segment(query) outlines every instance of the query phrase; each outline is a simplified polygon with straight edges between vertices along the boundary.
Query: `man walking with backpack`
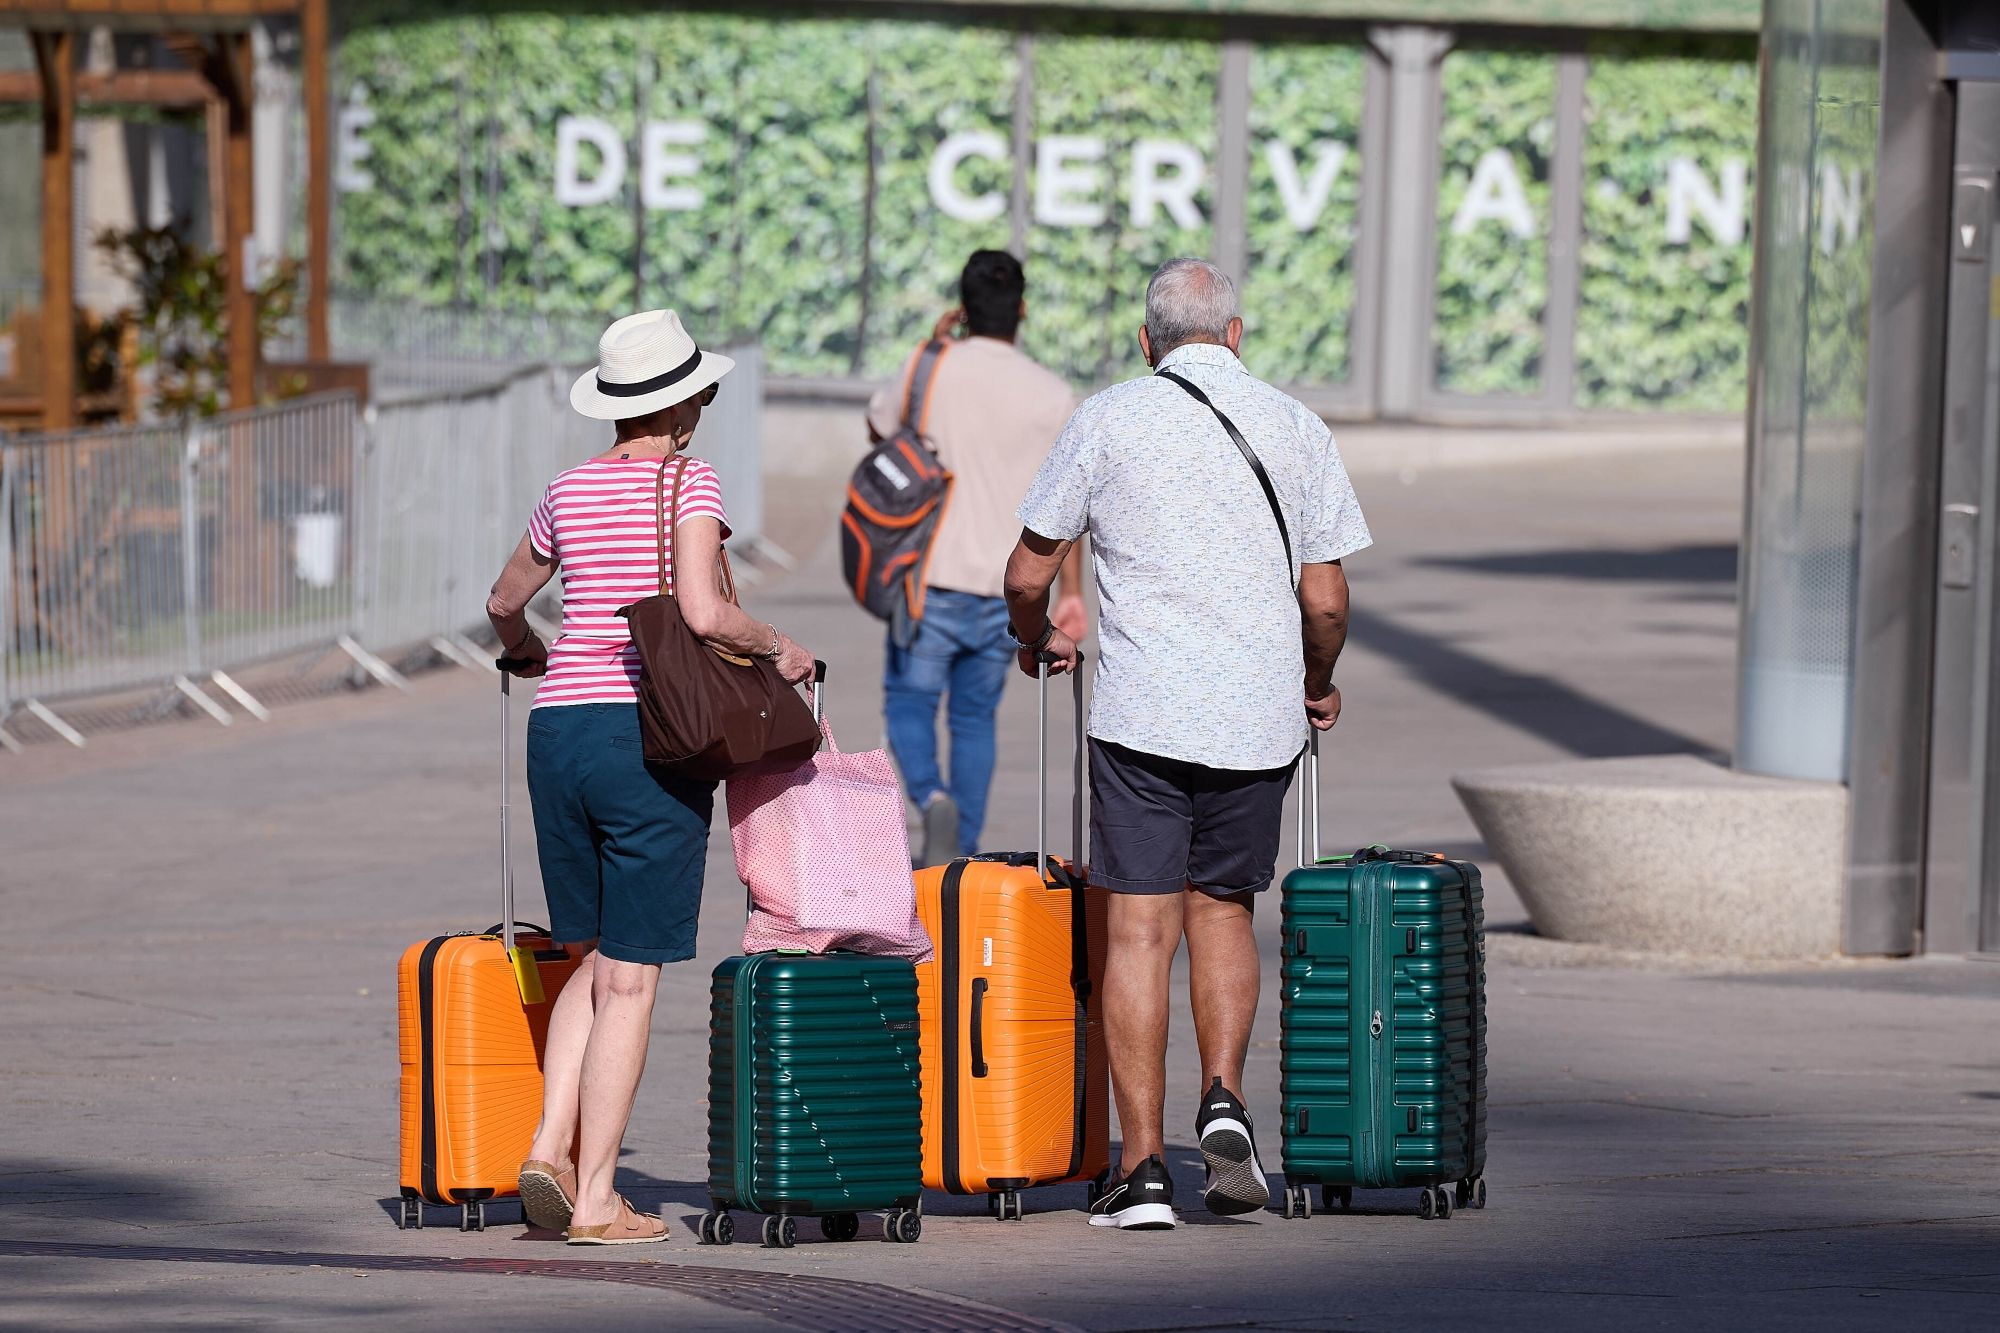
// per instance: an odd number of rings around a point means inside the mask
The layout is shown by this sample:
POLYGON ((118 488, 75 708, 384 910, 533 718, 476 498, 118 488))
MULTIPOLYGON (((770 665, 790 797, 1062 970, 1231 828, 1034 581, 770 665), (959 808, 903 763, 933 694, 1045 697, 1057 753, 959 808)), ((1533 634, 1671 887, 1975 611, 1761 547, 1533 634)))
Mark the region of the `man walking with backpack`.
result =
POLYGON ((1243 329, 1232 282, 1207 262, 1177 258, 1159 268, 1148 285, 1140 348, 1156 374, 1112 387, 1086 401, 1067 425, 1019 510, 1024 527, 1006 573, 1007 600, 1026 672, 1040 650, 1075 670, 1075 642, 1047 613, 1049 585, 1076 542, 1089 531, 1101 598, 1100 655, 1090 716, 1091 884, 1111 891, 1102 1014, 1123 1139, 1121 1177, 1092 1207, 1091 1224, 1143 1230, 1175 1226, 1172 1184, 1162 1154, 1170 968, 1184 934, 1189 947, 1191 1000, 1203 1075, 1194 1129, 1208 1170, 1205 1204, 1225 1216, 1261 1209, 1270 1197, 1240 1089, 1259 992, 1259 957, 1252 927, 1255 896, 1273 880, 1285 792, 1311 728, 1330 729, 1341 711, 1332 673, 1346 635, 1347 587, 1341 561, 1371 539, 1327 426, 1305 406, 1251 376, 1237 356, 1243 329))
MULTIPOLYGON (((1020 352, 1015 340, 1026 310, 1024 273, 1018 260, 1004 251, 980 250, 969 258, 960 277, 961 307, 939 320, 934 356, 919 348, 899 378, 876 394, 868 410, 870 433, 877 441, 892 437, 906 423, 928 442, 953 481, 918 584, 922 611, 901 643, 893 620, 885 660, 884 705, 888 744, 922 820, 920 865, 936 864, 978 850, 995 757, 995 719, 1012 650, 1001 575, 1019 527, 1014 512, 1076 403, 1067 383, 1020 352), (950 737, 949 775, 940 767, 935 720, 944 702, 950 737), (928 371, 928 382, 911 382, 919 371, 928 371), (960 325, 965 336, 948 337, 960 325)), ((1062 593, 1052 615, 1075 638, 1086 632, 1079 560, 1064 567, 1062 593)))

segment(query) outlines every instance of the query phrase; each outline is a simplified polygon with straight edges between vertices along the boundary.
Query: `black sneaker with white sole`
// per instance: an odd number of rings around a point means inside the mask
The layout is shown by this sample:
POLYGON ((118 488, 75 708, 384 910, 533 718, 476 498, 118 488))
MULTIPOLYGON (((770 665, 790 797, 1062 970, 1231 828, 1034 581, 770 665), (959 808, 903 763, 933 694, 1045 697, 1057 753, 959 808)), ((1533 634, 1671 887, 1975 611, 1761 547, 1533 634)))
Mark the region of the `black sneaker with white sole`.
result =
POLYGON ((1143 1161, 1122 1180, 1114 1184, 1090 1207, 1089 1223, 1094 1226, 1114 1226, 1124 1229, 1158 1230, 1174 1228, 1177 1220, 1173 1209, 1171 1177, 1160 1156, 1154 1155, 1143 1161))
POLYGON ((1196 1133, 1207 1170, 1204 1201, 1211 1212, 1224 1216, 1241 1215, 1267 1207, 1272 1194, 1256 1153, 1251 1118, 1240 1100, 1216 1076, 1204 1096, 1196 1121, 1196 1133))

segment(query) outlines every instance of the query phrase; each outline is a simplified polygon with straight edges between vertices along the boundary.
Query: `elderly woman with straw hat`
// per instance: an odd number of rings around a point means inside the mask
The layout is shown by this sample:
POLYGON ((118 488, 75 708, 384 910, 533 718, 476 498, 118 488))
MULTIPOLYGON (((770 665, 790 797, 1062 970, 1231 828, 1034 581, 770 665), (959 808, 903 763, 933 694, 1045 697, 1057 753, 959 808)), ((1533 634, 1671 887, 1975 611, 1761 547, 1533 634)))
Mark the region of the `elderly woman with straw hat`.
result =
POLYGON ((536 1225, 563 1230, 570 1245, 633 1244, 665 1239, 665 1222, 636 1210, 614 1190, 614 1169, 646 1057, 650 1019, 662 964, 693 958, 714 786, 645 762, 637 707, 638 655, 619 609, 661 591, 673 591, 689 629, 719 651, 771 659, 788 683, 811 675, 813 656, 771 623, 753 619, 723 594, 722 546, 730 531, 716 474, 706 461, 682 456, 733 361, 697 346, 673 311, 648 311, 615 321, 599 340, 599 366, 575 381, 570 402, 583 415, 616 423, 611 447, 552 480, 489 598, 488 613, 514 675, 541 678, 528 729, 528 778, 552 934, 581 964, 554 1003, 544 1058, 544 1112, 519 1180, 525 1213, 536 1225), (563 632, 545 646, 525 618, 526 605, 559 569, 563 580, 563 632), (663 479, 678 483, 678 521, 669 535, 657 501, 663 479))

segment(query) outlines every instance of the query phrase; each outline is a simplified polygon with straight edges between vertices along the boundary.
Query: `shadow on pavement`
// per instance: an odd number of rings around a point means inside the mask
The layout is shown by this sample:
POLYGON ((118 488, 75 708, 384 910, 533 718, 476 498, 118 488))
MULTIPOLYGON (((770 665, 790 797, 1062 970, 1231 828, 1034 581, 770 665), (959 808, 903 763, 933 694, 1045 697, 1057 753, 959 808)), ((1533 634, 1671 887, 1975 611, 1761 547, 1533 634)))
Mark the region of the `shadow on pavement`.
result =
POLYGON ((1457 647, 1443 638, 1415 630, 1379 613, 1358 609, 1350 612, 1350 642, 1402 663, 1414 676, 1444 695, 1485 712, 1504 723, 1537 736, 1582 758, 1671 753, 1714 753, 1704 742, 1584 693, 1549 675, 1517 670, 1457 647))
POLYGON ((1686 543, 1647 549, 1564 548, 1458 556, 1423 557, 1413 562, 1421 566, 1517 577, 1554 577, 1614 581, 1686 583, 1693 582, 1734 582, 1737 577, 1737 546, 1733 543, 1686 543))

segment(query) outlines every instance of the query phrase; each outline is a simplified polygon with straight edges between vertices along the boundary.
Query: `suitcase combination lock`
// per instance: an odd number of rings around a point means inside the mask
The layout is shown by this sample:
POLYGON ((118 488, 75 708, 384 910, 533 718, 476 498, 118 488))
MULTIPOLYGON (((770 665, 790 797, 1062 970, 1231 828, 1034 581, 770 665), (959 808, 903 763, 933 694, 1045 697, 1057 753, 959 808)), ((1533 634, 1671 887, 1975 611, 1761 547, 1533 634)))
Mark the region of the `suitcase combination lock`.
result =
POLYGON ((1372 1038, 1380 1038, 1384 1025, 1381 1011, 1377 1009, 1372 1014, 1369 1026, 1369 1033, 1372 1038))

